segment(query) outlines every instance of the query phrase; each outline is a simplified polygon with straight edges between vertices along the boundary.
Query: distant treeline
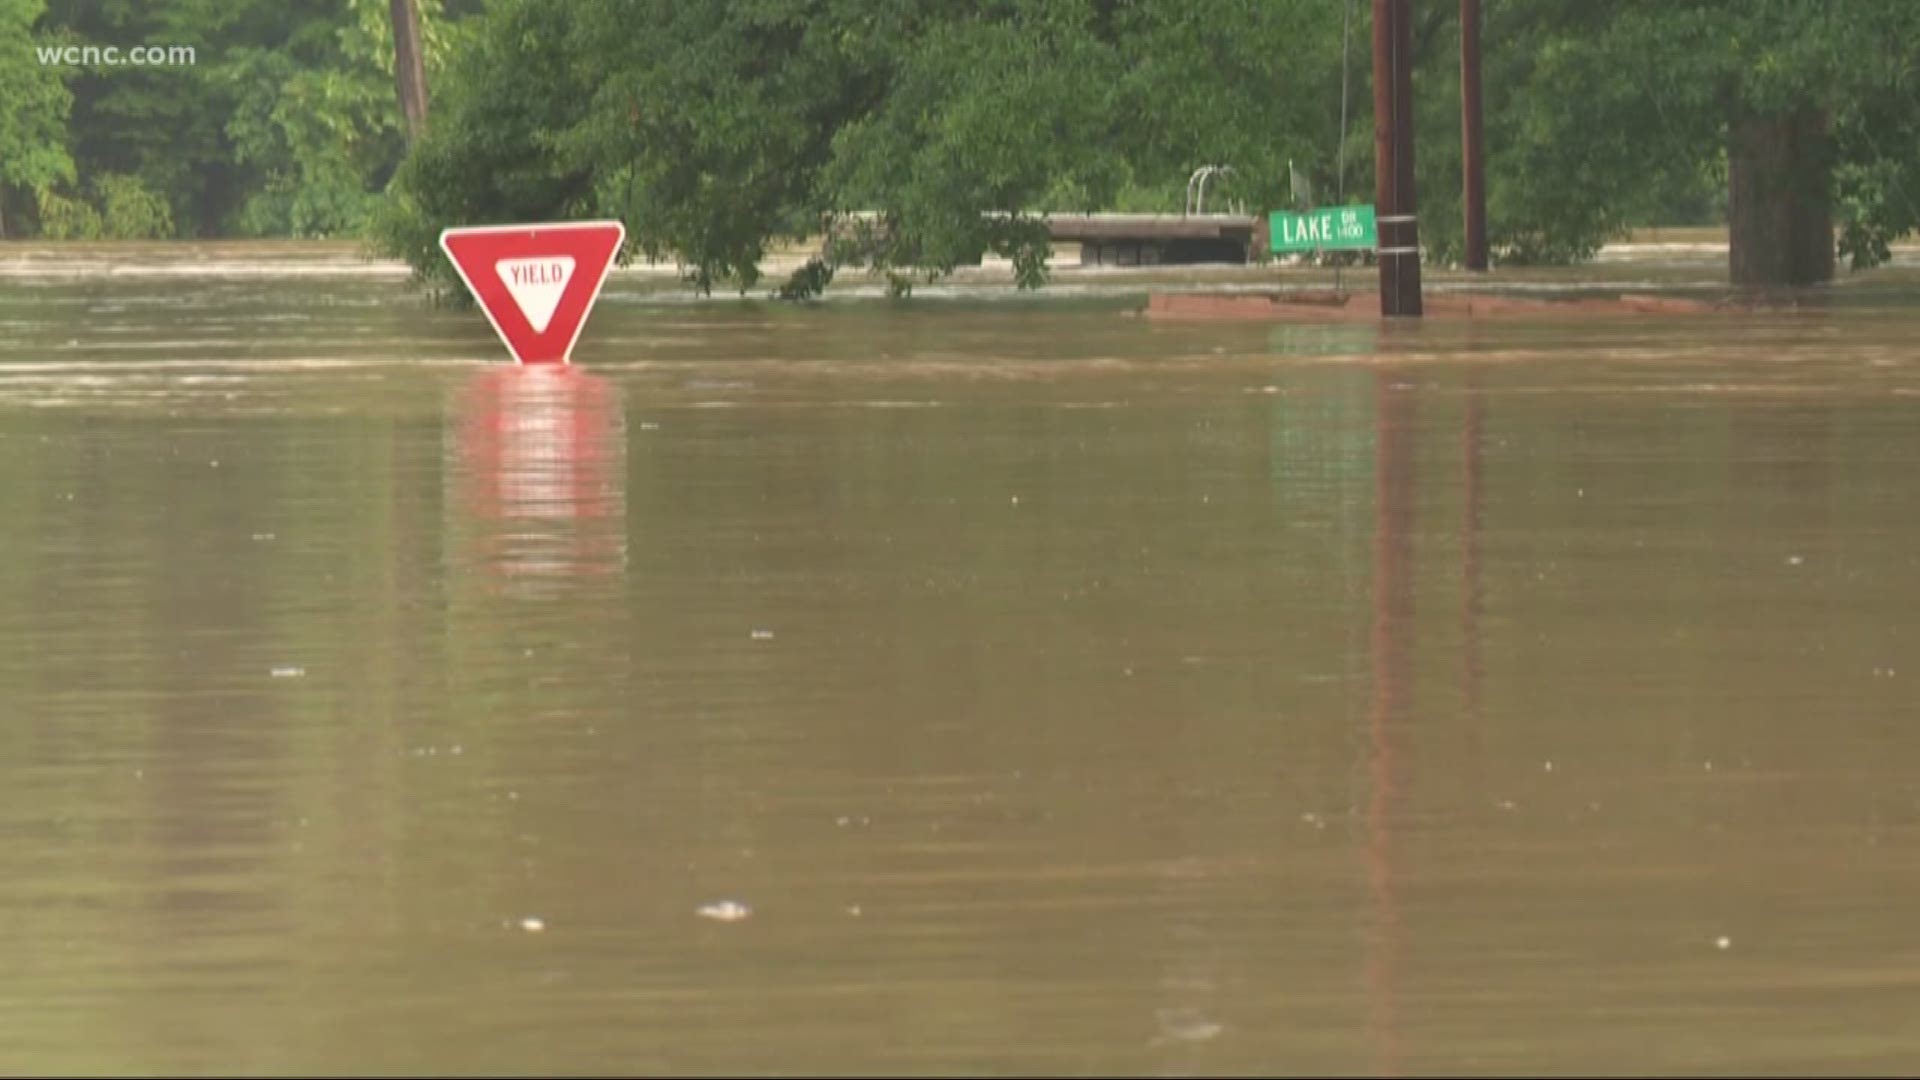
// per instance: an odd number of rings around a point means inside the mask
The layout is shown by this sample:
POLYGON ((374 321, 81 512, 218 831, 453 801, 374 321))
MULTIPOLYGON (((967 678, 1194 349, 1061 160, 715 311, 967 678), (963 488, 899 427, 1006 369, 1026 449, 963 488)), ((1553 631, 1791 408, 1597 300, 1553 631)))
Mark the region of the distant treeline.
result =
MULTIPOLYGON (((407 151, 395 91, 389 0, 0 0, 0 235, 79 239, 232 236, 331 237, 364 235, 371 212, 407 151), (135 64, 129 50, 157 46, 171 51, 170 62, 135 64), (65 46, 92 47, 81 63, 67 64, 65 46), (99 59, 109 47, 118 51, 117 65, 99 59), (62 50, 60 63, 42 62, 53 48, 62 50)), ((439 72, 482 6, 480 0, 413 0, 420 13, 429 78, 439 72)))
MULTIPOLYGON (((891 272, 903 283, 997 251, 1038 280, 1036 210, 1180 210, 1187 178, 1199 165, 1231 165, 1209 196, 1258 209, 1371 198, 1370 3, 1348 0, 415 0, 430 101, 424 137, 410 149, 394 89, 393 0, 0 0, 0 57, 0 133, 0 230, 11 237, 362 236, 431 270, 434 234, 445 224, 570 214, 616 215, 627 221, 634 249, 683 259, 697 285, 750 281, 770 243, 818 234, 835 211, 876 210, 885 227, 846 237, 790 287, 804 294, 845 264, 891 272), (192 45, 198 62, 174 68, 40 65, 35 45, 192 45)), ((1843 253, 1868 266, 1920 220, 1920 4, 1910 0, 1483 0, 1489 234, 1497 257, 1509 262, 1578 260, 1634 225, 1725 221, 1742 145, 1773 153, 1757 196, 1829 207, 1843 253)), ((1421 240, 1444 261, 1459 245, 1458 4, 1414 4, 1421 240)))

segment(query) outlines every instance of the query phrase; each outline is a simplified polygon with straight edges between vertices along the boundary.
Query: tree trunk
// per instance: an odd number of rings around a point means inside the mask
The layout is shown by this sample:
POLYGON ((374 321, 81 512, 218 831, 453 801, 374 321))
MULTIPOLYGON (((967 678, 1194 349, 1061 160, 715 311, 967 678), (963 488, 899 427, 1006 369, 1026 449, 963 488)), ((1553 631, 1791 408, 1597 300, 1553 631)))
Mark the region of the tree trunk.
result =
POLYGON ((1811 107, 1771 114, 1736 116, 1729 127, 1729 275, 1736 286, 1760 288, 1788 288, 1830 281, 1836 268, 1831 199, 1831 139, 1826 113, 1811 107))
POLYGON ((389 0, 395 51, 394 69, 400 106, 409 142, 416 141, 424 131, 427 111, 427 90, 419 35, 418 16, 414 0, 389 0))

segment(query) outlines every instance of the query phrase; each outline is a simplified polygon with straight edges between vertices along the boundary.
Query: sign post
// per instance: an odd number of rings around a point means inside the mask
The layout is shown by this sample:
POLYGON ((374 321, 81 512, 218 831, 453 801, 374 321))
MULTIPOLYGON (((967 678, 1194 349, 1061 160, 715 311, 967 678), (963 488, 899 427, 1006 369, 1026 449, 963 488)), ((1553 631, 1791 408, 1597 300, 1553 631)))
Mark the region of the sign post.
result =
POLYGON ((516 361, 522 364, 565 364, 624 239, 624 226, 619 220, 452 228, 443 231, 439 243, 516 361))

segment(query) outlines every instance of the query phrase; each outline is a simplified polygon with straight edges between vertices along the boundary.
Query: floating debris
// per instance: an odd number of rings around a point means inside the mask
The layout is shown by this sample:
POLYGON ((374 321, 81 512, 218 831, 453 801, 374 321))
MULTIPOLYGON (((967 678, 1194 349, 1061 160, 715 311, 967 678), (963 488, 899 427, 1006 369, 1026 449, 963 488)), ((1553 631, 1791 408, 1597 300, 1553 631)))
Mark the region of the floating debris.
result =
MULTIPOLYGON (((442 748, 436 745, 413 747, 407 752, 414 757, 437 757, 443 752, 442 748)), ((445 748, 444 752, 451 756, 460 756, 465 752, 462 745, 456 744, 445 748)))
POLYGON ((251 540, 258 542, 264 542, 276 540, 276 534, 270 532, 252 533, 251 540))
POLYGON ((742 902, 734 900, 720 900, 700 905, 695 912, 701 917, 726 922, 743 921, 751 916, 752 910, 750 906, 742 902))
POLYGON ((1156 1016, 1164 1040, 1183 1042, 1202 1042, 1212 1040, 1226 1030, 1224 1025, 1208 1017, 1197 1009, 1188 1006, 1156 1009, 1156 1016))
POLYGON ((774 638, 774 632, 769 629, 753 629, 750 634, 751 640, 770 640, 774 638))
POLYGON ((1794 555, 1787 558, 1788 565, 1795 566, 1803 565, 1804 558, 1798 555, 1794 555))
POLYGON ((1716 938, 1715 943, 1716 948, 1723 951, 1730 949, 1732 943, 1730 937, 1723 935, 1716 938))
POLYGON ((518 928, 529 933, 541 933, 547 928, 544 920, 538 917, 528 916, 520 919, 517 923, 518 928))
POLYGON ((271 677, 277 679, 302 677, 307 673, 303 667, 295 666, 276 666, 270 670, 271 677))

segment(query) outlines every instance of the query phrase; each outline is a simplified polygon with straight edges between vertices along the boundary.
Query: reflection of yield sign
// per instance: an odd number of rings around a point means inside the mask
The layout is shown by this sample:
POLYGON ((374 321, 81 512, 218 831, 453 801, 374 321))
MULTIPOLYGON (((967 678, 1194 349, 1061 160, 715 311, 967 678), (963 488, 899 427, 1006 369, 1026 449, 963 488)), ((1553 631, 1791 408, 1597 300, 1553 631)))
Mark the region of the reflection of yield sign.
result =
POLYGON ((439 243, 517 361, 523 364, 565 363, 624 238, 624 227, 618 220, 445 229, 439 243))
POLYGON ((571 582, 625 572, 626 520, 624 488, 625 430, 617 388, 586 370, 556 365, 513 367, 493 365, 472 380, 460 408, 462 422, 449 431, 458 438, 456 461, 463 514, 457 530, 470 557, 489 572, 489 579, 517 596, 548 594, 571 582))

